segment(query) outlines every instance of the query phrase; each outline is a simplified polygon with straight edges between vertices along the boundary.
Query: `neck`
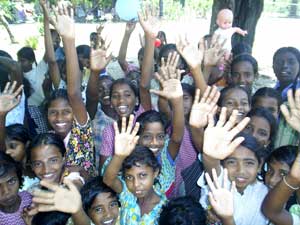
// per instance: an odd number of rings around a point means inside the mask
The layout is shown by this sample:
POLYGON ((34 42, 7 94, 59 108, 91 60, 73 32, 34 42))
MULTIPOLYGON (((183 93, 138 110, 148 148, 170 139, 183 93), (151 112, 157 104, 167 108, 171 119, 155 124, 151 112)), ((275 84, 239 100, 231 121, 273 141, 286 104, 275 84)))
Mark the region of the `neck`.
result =
POLYGON ((151 201, 156 195, 156 194, 153 188, 151 188, 151 191, 150 189, 146 196, 142 198, 138 198, 138 200, 137 200, 140 206, 143 207, 145 204, 149 204, 151 201))

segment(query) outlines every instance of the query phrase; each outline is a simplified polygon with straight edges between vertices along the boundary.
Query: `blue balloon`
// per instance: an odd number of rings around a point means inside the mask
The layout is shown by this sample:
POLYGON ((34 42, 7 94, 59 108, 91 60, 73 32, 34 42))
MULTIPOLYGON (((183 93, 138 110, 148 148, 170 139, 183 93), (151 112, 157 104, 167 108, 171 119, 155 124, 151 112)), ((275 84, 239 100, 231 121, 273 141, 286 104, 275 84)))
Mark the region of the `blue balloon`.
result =
POLYGON ((138 18, 138 12, 140 8, 140 0, 117 0, 116 5, 116 12, 120 18, 121 19, 126 21, 137 20, 138 18))

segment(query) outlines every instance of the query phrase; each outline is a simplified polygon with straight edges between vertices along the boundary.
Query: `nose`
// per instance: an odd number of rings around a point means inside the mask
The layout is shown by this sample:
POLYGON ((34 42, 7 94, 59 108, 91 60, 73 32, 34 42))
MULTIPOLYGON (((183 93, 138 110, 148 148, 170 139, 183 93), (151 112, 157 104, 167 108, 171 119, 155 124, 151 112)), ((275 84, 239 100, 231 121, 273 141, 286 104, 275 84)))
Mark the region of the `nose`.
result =
POLYGON ((105 207, 104 209, 103 216, 105 218, 110 219, 111 217, 111 210, 110 209, 105 207))
POLYGON ((157 138, 153 137, 151 142, 151 146, 157 146, 158 145, 158 141, 157 138))
POLYGON ((244 83, 245 85, 246 81, 245 75, 241 74, 243 75, 239 76, 239 83, 243 85, 244 83))
POLYGON ((244 172, 244 167, 242 163, 238 163, 237 166, 237 172, 241 174, 244 172))
POLYGON ((1 190, 1 195, 4 196, 5 196, 10 193, 9 189, 7 185, 2 185, 1 190))
POLYGON ((133 184, 136 189, 140 186, 140 182, 139 179, 134 179, 134 184, 133 184))

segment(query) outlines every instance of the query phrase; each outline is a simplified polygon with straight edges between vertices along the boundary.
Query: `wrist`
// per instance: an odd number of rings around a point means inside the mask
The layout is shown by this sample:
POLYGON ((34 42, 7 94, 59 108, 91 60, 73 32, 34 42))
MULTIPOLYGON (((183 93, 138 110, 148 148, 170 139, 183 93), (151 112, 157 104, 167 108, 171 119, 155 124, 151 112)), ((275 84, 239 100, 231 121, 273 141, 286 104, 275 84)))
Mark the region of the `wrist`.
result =
POLYGON ((297 190, 300 188, 300 183, 299 178, 296 178, 294 177, 290 174, 286 175, 288 176, 283 177, 283 180, 286 186, 288 186, 290 189, 297 190))
POLYGON ((221 217, 222 224, 225 225, 234 225, 235 223, 233 215, 231 216, 221 217))

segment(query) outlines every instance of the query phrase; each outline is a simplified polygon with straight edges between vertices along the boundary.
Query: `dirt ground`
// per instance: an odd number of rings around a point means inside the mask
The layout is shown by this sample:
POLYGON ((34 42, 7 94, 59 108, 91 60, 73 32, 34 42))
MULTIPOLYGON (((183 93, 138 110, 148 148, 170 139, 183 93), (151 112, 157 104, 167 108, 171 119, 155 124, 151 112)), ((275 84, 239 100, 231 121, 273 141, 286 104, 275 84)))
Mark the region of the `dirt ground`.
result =
MULTIPOLYGON (((262 17, 257 25, 255 41, 253 48, 253 56, 257 59, 259 66, 259 73, 262 75, 258 81, 258 86, 273 86, 274 82, 274 77, 272 67, 272 56, 277 49, 284 46, 292 46, 300 49, 300 19, 276 18, 262 17)), ((209 20, 203 19, 181 19, 178 21, 161 21, 161 30, 165 31, 167 35, 167 41, 170 43, 175 42, 180 34, 187 34, 188 39, 193 43, 197 43, 201 37, 208 33, 209 29, 209 20)), ((10 44, 9 38, 6 32, 0 26, 0 49, 7 51, 16 59, 16 53, 20 48, 24 46, 25 41, 28 37, 35 36, 39 36, 38 27, 38 23, 28 23, 24 24, 10 25, 11 28, 19 44, 10 44)), ((112 40, 112 47, 113 55, 117 56, 118 52, 124 32, 125 27, 125 23, 111 23, 107 22, 103 34, 112 40)), ((76 24, 76 34, 77 32, 76 44, 89 44, 89 34, 95 30, 97 24, 76 24)), ((140 44, 138 34, 143 32, 141 28, 138 24, 130 40, 127 55, 129 60, 135 61, 140 44)), ((38 51, 36 49, 37 61, 43 57, 44 51, 43 37, 40 37, 38 51)), ((108 69, 110 73, 116 76, 121 72, 116 62, 112 62, 108 69)))

